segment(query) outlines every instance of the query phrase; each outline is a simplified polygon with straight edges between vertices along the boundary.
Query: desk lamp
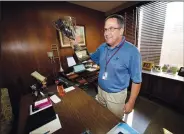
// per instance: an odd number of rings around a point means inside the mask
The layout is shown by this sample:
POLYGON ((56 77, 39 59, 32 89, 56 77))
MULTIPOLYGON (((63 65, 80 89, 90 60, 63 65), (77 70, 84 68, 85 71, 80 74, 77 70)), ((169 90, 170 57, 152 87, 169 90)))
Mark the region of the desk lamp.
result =
POLYGON ((50 59, 51 64, 52 63, 55 62, 53 52, 47 52, 47 55, 50 59))

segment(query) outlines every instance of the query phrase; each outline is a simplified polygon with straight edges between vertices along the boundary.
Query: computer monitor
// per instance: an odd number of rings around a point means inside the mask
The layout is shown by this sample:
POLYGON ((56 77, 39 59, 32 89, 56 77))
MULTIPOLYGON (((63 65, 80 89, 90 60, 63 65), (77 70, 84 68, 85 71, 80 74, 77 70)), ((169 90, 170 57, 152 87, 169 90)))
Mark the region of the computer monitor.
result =
POLYGON ((76 65, 76 63, 73 57, 74 56, 65 57, 67 58, 67 61, 68 67, 72 67, 72 66, 76 65))
POLYGON ((78 61, 81 62, 88 60, 90 57, 88 52, 87 49, 82 49, 84 50, 76 51, 75 50, 75 54, 78 61))
POLYGON ((86 69, 84 65, 85 64, 78 64, 80 65, 73 66, 74 70, 75 73, 79 73, 85 71, 86 69))

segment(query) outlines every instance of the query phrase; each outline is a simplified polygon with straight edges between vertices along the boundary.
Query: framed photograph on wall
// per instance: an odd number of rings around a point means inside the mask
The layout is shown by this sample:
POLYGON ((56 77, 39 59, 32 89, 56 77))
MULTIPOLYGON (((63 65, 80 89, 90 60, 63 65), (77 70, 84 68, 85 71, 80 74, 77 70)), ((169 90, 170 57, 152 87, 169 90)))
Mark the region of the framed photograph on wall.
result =
POLYGON ((86 39, 85 36, 86 38, 85 31, 85 27, 81 25, 77 25, 76 28, 76 39, 79 45, 82 46, 86 46, 86 39))
MULTIPOLYGON (((77 25, 76 28, 76 39, 79 45, 82 46, 86 46, 85 30, 85 27, 80 25, 77 25)), ((59 32, 59 37, 61 44, 62 49, 64 47, 71 47, 70 44, 70 39, 65 36, 64 35, 62 32, 59 32)))
POLYGON ((68 37, 66 37, 63 33, 59 31, 59 38, 62 49, 64 47, 72 47, 70 45, 70 41, 68 37))

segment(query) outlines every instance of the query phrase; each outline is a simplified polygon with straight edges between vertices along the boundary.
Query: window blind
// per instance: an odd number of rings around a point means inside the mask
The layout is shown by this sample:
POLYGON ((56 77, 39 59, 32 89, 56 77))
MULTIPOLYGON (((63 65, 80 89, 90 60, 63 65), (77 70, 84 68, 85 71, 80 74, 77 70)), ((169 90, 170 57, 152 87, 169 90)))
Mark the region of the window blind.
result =
POLYGON ((138 47, 142 56, 142 61, 151 61, 155 63, 155 64, 159 64, 161 55, 162 44, 164 29, 166 12, 167 4, 167 2, 152 2, 141 6, 137 8, 138 18, 138 47))
POLYGON ((128 9, 123 12, 122 15, 124 18, 125 23, 124 30, 124 36, 125 36, 127 41, 131 42, 132 44, 136 45, 136 26, 135 28, 136 20, 136 9, 134 8, 132 9, 128 9))

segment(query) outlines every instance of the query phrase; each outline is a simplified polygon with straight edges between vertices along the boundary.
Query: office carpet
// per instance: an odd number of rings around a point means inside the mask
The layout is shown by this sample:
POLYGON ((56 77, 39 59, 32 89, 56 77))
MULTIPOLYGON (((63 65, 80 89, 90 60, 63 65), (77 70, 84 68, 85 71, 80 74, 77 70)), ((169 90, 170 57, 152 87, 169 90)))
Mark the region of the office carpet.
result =
MULTIPOLYGON (((136 130, 141 134, 184 134, 184 113, 183 115, 177 112, 176 111, 165 106, 149 100, 147 98, 140 96, 139 96, 136 101, 135 107, 132 113, 125 115, 124 120, 124 121, 136 130)), ((86 90, 85 91, 91 96, 95 98, 96 93, 97 94, 94 88, 92 87, 91 87, 86 90)), ((128 95, 129 97, 129 92, 128 95)))
POLYGON ((7 88, 1 88, 0 91, 0 133, 3 134, 10 133, 12 126, 13 117, 11 104, 10 101, 8 90, 7 88))
POLYGON ((161 107, 155 114, 153 117, 153 118, 150 123, 146 129, 144 133, 147 134, 173 134, 171 133, 176 134, 183 134, 184 132, 184 116, 181 115, 177 113, 176 112, 166 108, 161 107))

